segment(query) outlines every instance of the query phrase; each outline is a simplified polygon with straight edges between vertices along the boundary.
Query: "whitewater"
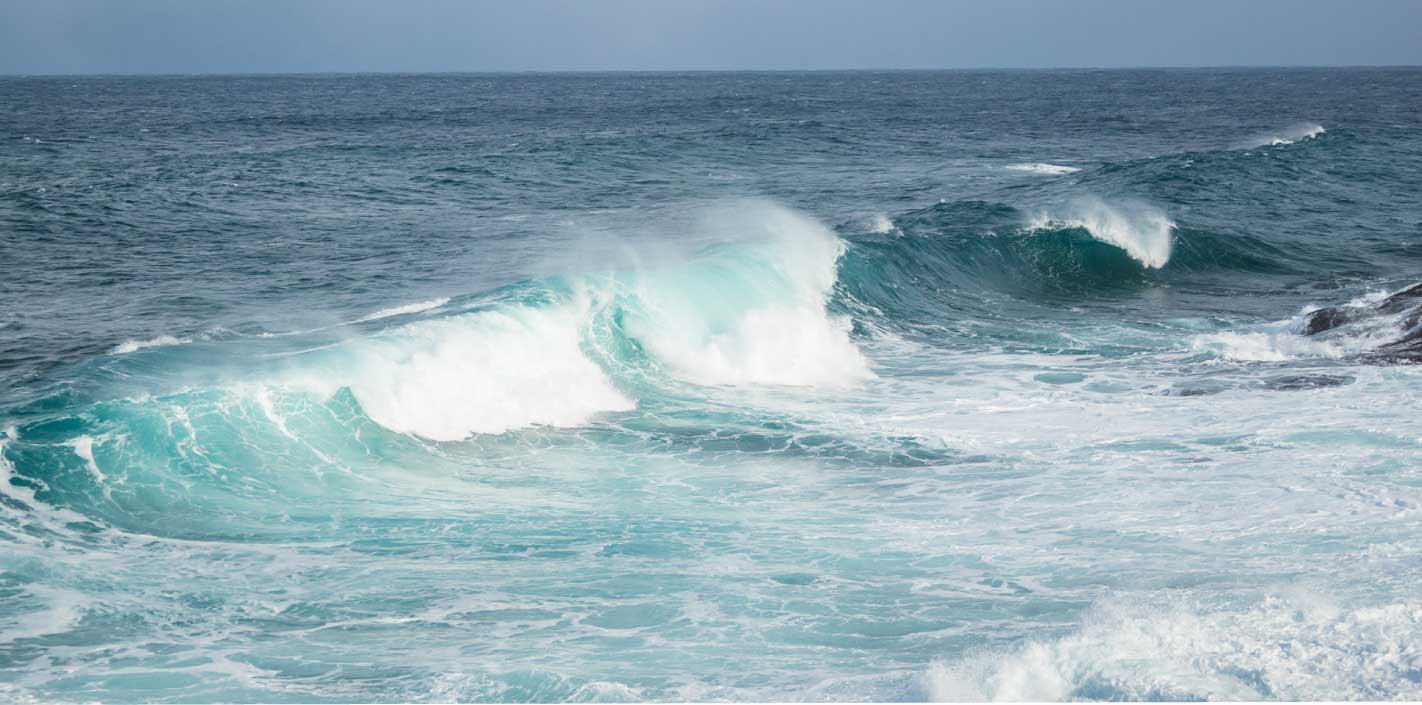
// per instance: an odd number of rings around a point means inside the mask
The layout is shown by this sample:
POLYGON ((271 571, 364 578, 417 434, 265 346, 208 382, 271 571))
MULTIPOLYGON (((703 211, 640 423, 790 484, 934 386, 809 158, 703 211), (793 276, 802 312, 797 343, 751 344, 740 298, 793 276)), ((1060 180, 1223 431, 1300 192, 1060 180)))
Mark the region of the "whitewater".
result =
POLYGON ((1422 145, 1415 69, 496 75, 3 79, 0 152, 0 223, 6 242, 0 289, 0 699, 29 702, 1422 699, 1422 418, 1415 412, 1422 376, 1422 145))

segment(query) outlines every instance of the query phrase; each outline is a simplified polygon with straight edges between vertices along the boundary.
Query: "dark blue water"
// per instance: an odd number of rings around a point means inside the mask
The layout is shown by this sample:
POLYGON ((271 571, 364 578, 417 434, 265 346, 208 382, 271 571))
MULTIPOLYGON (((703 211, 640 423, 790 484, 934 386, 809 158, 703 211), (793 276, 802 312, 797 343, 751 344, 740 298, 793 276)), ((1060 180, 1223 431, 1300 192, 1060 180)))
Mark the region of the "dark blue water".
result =
POLYGON ((1422 544, 1422 352, 1412 298, 1385 298, 1422 279, 1422 70, 1393 69, 69 78, 0 78, 0 583, 0 696, 44 701, 743 700, 1422 698, 1422 544), (1309 335, 1309 310, 1339 306, 1347 325, 1309 335))

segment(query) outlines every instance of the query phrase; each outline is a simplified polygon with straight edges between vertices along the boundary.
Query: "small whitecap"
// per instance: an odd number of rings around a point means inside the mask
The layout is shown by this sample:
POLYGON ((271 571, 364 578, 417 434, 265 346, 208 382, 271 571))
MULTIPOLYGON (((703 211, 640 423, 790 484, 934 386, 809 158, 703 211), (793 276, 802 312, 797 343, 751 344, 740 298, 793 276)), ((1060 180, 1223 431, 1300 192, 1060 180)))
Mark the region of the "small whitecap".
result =
POLYGON ((1081 168, 1069 166, 1046 163, 1022 163, 1005 166, 1005 168, 1010 170, 1027 172, 1046 175, 1060 175, 1078 172, 1081 168))
POLYGON ((162 335, 148 340, 128 340, 111 349, 110 354, 117 355, 132 353, 145 348, 159 347, 186 344, 192 341, 188 338, 180 338, 169 335, 162 335))
POLYGON ((367 322, 397 316, 406 315, 428 311, 441 307, 448 303, 449 298, 441 297, 435 299, 382 309, 357 320, 357 322, 367 322))

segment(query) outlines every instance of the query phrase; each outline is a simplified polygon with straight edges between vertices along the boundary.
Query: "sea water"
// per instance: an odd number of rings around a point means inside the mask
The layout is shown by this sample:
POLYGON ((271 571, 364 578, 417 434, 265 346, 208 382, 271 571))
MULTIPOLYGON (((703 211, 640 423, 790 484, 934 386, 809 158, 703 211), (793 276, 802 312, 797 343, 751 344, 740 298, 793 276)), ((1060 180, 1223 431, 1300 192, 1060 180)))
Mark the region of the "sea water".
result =
POLYGON ((1422 279, 1422 73, 1415 69, 7 78, 0 81, 0 626, 0 698, 25 701, 431 701, 1422 698, 1422 369, 1366 355, 1400 333, 1385 326, 1326 339, 1301 336, 1301 314, 1318 306, 1362 305, 1422 279))

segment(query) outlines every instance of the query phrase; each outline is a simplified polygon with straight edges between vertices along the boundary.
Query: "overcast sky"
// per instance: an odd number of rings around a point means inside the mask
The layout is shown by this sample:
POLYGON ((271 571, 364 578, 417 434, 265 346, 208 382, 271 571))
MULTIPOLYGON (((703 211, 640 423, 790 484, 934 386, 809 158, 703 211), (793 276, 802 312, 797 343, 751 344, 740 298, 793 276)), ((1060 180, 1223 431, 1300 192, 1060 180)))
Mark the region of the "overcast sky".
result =
POLYGON ((0 74, 67 73, 194 73, 774 69, 1186 66, 1422 64, 1422 0, 501 0, 0 0, 0 74))

